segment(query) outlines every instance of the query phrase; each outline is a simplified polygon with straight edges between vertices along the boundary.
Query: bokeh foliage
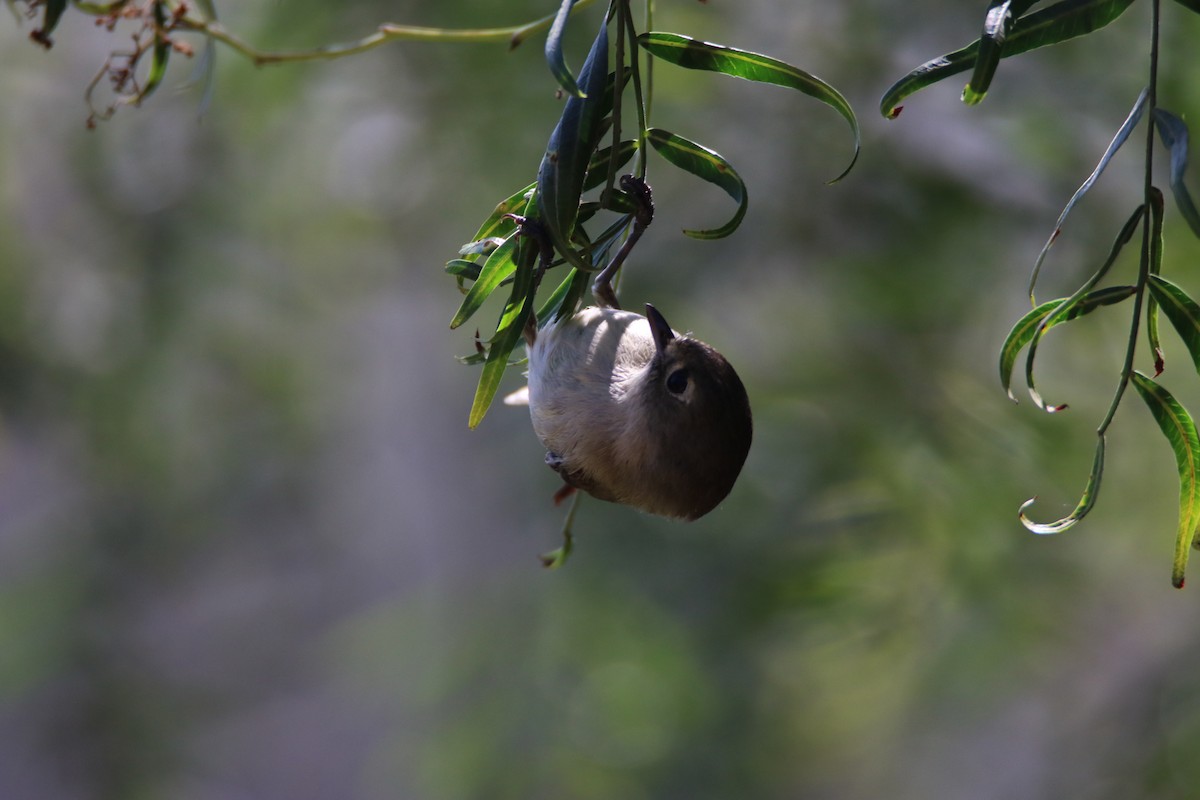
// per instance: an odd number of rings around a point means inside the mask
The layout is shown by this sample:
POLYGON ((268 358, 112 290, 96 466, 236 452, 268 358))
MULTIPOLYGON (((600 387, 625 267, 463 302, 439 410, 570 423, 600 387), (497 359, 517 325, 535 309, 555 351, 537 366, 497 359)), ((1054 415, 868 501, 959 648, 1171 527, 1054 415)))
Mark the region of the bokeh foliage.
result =
MULTIPOLYGON (((655 182, 660 217, 631 260, 623 296, 652 302, 731 357, 749 388, 760 432, 740 483, 721 510, 683 527, 595 502, 577 527, 577 555, 566 570, 546 574, 534 556, 557 537, 556 483, 521 412, 496 408, 475 432, 462 425, 477 376, 453 358, 471 349, 473 331, 447 334, 446 317, 461 298, 441 268, 448 248, 535 170, 561 108, 540 49, 405 43, 330 64, 260 68, 221 57, 208 110, 170 72, 151 103, 87 132, 80 92, 109 46, 104 33, 65 13, 48 54, 27 43, 28 28, 0 27, 0 89, 9 112, 0 125, 0 746, 0 795, 7 797, 582 797, 1188 798, 1196 787, 1200 681, 1194 591, 1175 592, 1162 579, 1162 531, 1174 525, 1174 470, 1150 415, 1131 411, 1113 431, 1105 494, 1081 529, 1053 539, 1029 536, 1014 518, 1013 499, 1042 491, 1039 507, 1070 509, 1094 438, 1090 429, 1010 404, 996 380, 996 355, 1012 322, 1025 313, 1027 272, 1059 210, 1106 147, 1142 85, 1143 3, 1097 34, 1006 62, 980 108, 965 110, 949 84, 914 94, 899 120, 863 119, 864 157, 841 185, 825 187, 846 132, 837 115, 776 90, 663 68, 655 115, 664 130, 697 131, 736 166, 755 197, 736 236, 709 243, 678 232, 727 220, 730 200, 684 175, 655 182)), ((782 10, 778 4, 663 4, 659 22, 707 40, 733 41, 821 70, 860 108, 870 107, 892 76, 978 27, 978 9, 862 1, 782 10)), ((267 47, 309 46, 352 38, 384 19, 435 25, 510 24, 546 14, 543 4, 322 3, 294 1, 223 8, 226 26, 267 47)), ((1089 313, 1049 337, 1039 356, 1039 387, 1088 421, 1101 414, 1125 344, 1123 325, 1089 313)), ((1107 253, 1141 169, 1122 154, 1071 217, 1078 237, 1057 243, 1046 291, 1064 297, 1107 253)), ((1178 8, 1165 32, 1162 85, 1181 115, 1200 106, 1188 44, 1200 36, 1194 13, 1178 8)), ((1164 273, 1192 287, 1200 249, 1166 207, 1164 273)), ((1163 346, 1183 363, 1185 349, 1164 326, 1163 346)), ((592 31, 566 45, 578 64, 592 31)))

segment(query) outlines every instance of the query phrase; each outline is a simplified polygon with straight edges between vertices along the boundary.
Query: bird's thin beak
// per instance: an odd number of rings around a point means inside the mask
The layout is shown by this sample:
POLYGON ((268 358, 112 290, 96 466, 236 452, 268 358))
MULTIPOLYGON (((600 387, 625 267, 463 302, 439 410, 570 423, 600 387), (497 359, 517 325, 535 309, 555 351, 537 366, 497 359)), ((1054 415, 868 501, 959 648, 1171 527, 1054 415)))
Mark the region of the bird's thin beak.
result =
POLYGON ((674 334, 670 326, 658 310, 648 302, 646 305, 646 314, 656 346, 657 352, 662 353, 668 343, 674 338, 674 334))

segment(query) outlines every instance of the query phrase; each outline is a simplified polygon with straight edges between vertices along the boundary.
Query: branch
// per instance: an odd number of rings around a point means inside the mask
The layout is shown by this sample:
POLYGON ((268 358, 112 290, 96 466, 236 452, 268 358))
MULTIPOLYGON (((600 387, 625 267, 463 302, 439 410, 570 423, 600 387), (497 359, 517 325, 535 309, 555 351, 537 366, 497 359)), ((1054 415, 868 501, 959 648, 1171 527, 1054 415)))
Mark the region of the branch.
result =
MULTIPOLYGON (((285 52, 272 52, 260 50, 232 33, 215 20, 206 20, 188 16, 179 20, 178 28, 201 34, 225 45, 253 61, 257 65, 320 60, 331 60, 364 52, 393 41, 463 42, 472 43, 507 41, 510 49, 514 49, 530 36, 549 28, 554 18, 552 14, 531 22, 511 27, 472 29, 449 29, 399 25, 387 23, 380 25, 376 32, 351 42, 327 45, 309 50, 285 52)), ((578 0, 572 9, 572 13, 593 4, 596 0, 578 0)))

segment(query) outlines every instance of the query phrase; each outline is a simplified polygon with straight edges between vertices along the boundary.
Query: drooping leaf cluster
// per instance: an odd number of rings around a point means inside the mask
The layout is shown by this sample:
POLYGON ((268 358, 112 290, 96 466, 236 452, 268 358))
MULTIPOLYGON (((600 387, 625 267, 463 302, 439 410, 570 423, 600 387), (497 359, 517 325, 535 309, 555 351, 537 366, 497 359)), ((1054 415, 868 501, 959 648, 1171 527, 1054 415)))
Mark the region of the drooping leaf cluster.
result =
MULTIPOLYGON (((1200 306, 1182 287, 1162 276, 1164 207, 1163 194, 1152 182, 1155 131, 1170 155, 1170 186, 1178 211, 1192 232, 1200 237, 1200 218, 1186 185, 1188 130, 1184 120, 1159 105, 1157 94, 1157 64, 1160 0, 1149 0, 1152 9, 1150 79, 1093 171, 1066 204, 1035 261, 1028 289, 1032 307, 1012 328, 1000 351, 999 368, 1001 385, 1013 400, 1012 377, 1020 352, 1025 351, 1024 379, 1035 406, 1050 413, 1066 410, 1066 404, 1048 404, 1035 387, 1034 366, 1040 342, 1051 328, 1133 298, 1126 356, 1109 410, 1097 430, 1097 443, 1087 483, 1075 508, 1063 518, 1047 523, 1035 522, 1025 514, 1035 500, 1027 500, 1018 511, 1021 522, 1036 534, 1056 534, 1072 528, 1088 514, 1099 497, 1105 457, 1106 434, 1128 385, 1132 384, 1174 451, 1179 476, 1180 510, 1171 578, 1174 585, 1182 588, 1190 548, 1200 548, 1200 442, 1193 417, 1157 379, 1166 367, 1157 321, 1161 309, 1186 346, 1194 368, 1200 373, 1200 306), (1106 258, 1072 295, 1038 304, 1034 292, 1042 266, 1073 208, 1083 199, 1150 109, 1142 199, 1118 231, 1106 258), (1140 230, 1137 273, 1131 282, 1100 286, 1140 230), (1154 373, 1152 378, 1134 368, 1143 319, 1154 373)), ((900 101, 914 92, 970 68, 973 74, 962 92, 963 103, 974 106, 984 99, 1001 59, 1091 33, 1119 18, 1134 0, 1063 0, 1028 14, 1036 3, 1025 0, 993 0, 989 3, 980 37, 967 46, 922 64, 892 86, 884 95, 880 108, 884 117, 895 118, 901 110, 900 101)), ((1177 0, 1184 8, 1200 14, 1200 2, 1177 0)))
POLYGON ((691 238, 713 239, 731 235, 741 223, 748 206, 748 190, 735 168, 714 150, 684 136, 650 125, 643 57, 651 57, 689 69, 715 72, 747 80, 793 88, 832 107, 848 122, 854 138, 854 157, 835 181, 846 175, 858 155, 860 137, 857 120, 847 100, 828 83, 786 62, 746 50, 701 41, 676 33, 637 30, 629 0, 611 0, 578 76, 572 74, 563 52, 563 36, 575 2, 563 0, 548 32, 545 48, 547 66, 567 98, 532 183, 501 202, 446 270, 455 277, 466 296, 450 323, 453 329, 470 320, 489 296, 505 285, 508 294, 495 330, 467 360, 484 364, 469 418, 472 428, 480 422, 498 391, 499 383, 526 326, 534 319, 543 322, 572 314, 581 305, 591 275, 603 269, 614 246, 628 236, 638 214, 638 201, 623 187, 618 175, 627 169, 640 180, 647 177, 651 149, 667 163, 720 188, 738 205, 730 220, 714 228, 683 230, 691 238), (544 232, 553 252, 539 264, 537 246, 524 235, 531 223, 544 232), (543 277, 561 268, 565 273, 535 313, 535 298, 543 277))

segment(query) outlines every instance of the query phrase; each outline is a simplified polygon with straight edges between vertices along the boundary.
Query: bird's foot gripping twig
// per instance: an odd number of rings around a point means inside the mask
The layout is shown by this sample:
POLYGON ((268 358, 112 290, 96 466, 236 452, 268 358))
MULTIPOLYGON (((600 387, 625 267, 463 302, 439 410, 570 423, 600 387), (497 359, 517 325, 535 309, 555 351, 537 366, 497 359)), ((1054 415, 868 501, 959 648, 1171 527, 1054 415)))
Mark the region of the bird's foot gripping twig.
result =
POLYGON ((643 179, 630 175, 623 175, 620 180, 620 188, 631 196, 637 206, 633 216, 633 226, 626 240, 610 262, 595 278, 592 289, 594 297, 602 307, 620 308, 611 283, 635 244, 653 220, 654 208, 651 188, 643 179))

